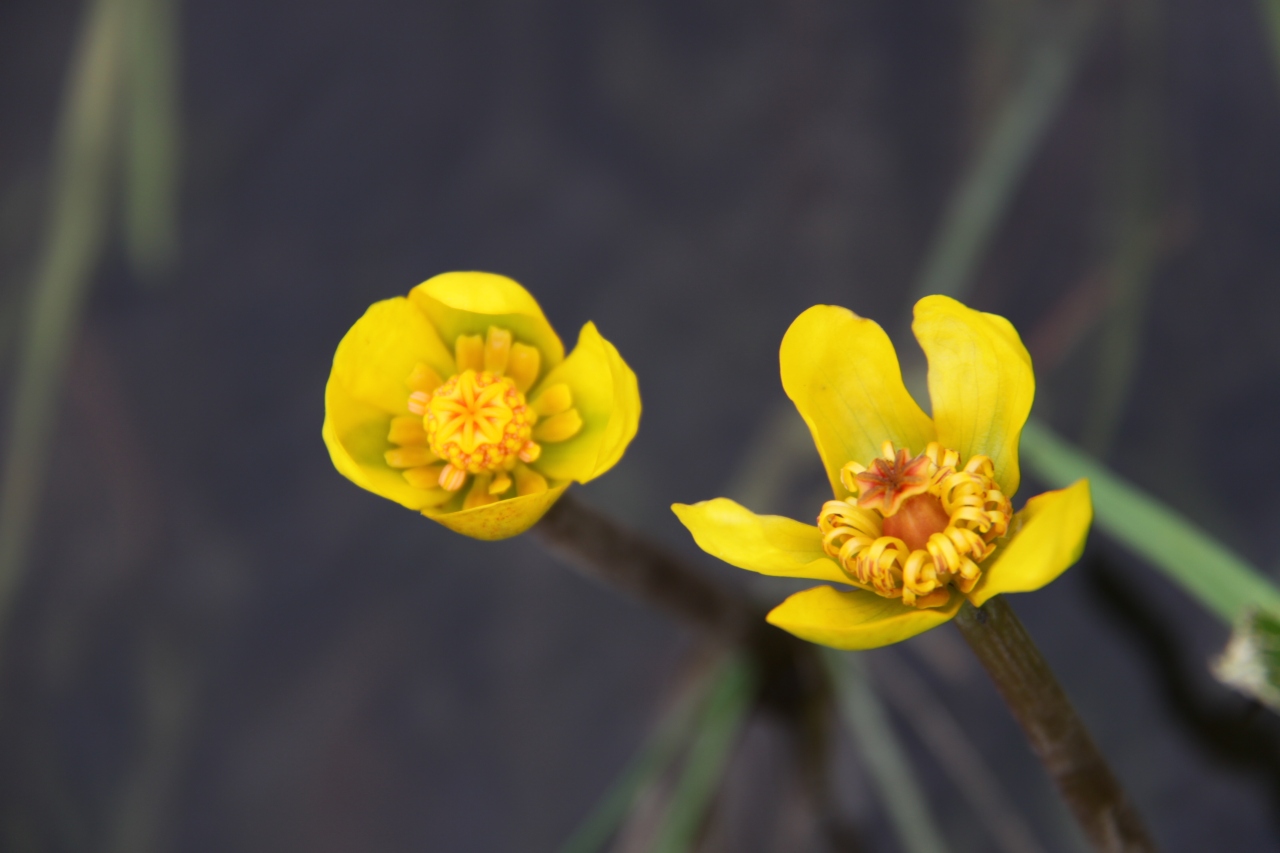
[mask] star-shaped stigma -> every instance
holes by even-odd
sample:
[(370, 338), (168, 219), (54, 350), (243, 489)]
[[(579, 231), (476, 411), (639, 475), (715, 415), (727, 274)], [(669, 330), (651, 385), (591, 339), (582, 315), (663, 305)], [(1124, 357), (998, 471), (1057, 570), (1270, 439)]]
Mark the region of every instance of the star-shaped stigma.
[(927, 491), (931, 477), (931, 460), (923, 453), (911, 459), (906, 449), (898, 450), (894, 457), (890, 447), (886, 454), (891, 458), (876, 458), (868, 469), (855, 475), (855, 481), (859, 491), (857, 505), (865, 509), (877, 509), (885, 517), (894, 516), (908, 498)]
[(439, 425), (434, 441), (442, 446), (452, 440), (459, 444), (464, 453), (473, 453), (480, 444), (497, 444), (502, 440), (505, 425), (513, 418), (512, 408), (504, 398), (508, 385), (500, 382), (479, 386), (472, 374), (457, 383), (454, 394), (440, 394), (433, 402), (431, 410)]

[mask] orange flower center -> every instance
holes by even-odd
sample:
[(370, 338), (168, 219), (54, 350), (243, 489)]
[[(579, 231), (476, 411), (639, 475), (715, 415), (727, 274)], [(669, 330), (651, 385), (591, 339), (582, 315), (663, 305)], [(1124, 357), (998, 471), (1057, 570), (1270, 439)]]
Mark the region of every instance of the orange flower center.
[(901, 504), (899, 511), (893, 515), (884, 518), (882, 529), (883, 535), (900, 539), (913, 551), (926, 549), (927, 543), (932, 535), (944, 532), (952, 520), (936, 496), (927, 493), (914, 495)]
[(990, 458), (974, 455), (961, 467), (959, 453), (931, 442), (924, 453), (914, 457), (886, 441), (881, 456), (865, 467), (852, 461), (841, 470), (842, 483), (857, 499), (827, 501), (817, 521), (824, 536), (824, 550), (835, 559), (852, 582), (886, 597), (902, 599), (903, 603), (920, 607), (946, 606), (953, 585), (965, 594), (971, 591), (981, 576), (979, 565), (994, 552), (997, 540), (1006, 534), (1012, 517), (1012, 506), (996, 482)]
[(445, 382), (433, 391), (427, 403), (423, 421), (431, 452), (460, 470), (474, 474), (495, 472), (509, 468), (530, 440), (535, 416), (511, 378), (484, 371), (466, 370)]

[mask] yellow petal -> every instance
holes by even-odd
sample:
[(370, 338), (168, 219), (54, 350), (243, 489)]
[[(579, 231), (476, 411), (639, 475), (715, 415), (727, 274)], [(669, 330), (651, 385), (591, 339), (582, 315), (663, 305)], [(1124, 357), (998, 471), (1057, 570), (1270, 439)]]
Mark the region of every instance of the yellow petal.
[(420, 362), (442, 374), (452, 375), (454, 360), (424, 314), (402, 296), (374, 303), (344, 336), (335, 353), (329, 384), (342, 397), (373, 405), (386, 413), (397, 415), (407, 414), (406, 404), (410, 388), (405, 383)]
[(780, 352), (782, 385), (810, 429), (836, 496), (842, 498), (850, 494), (840, 481), (840, 467), (851, 461), (864, 465), (879, 455), (886, 439), (917, 454), (934, 438), (933, 425), (905, 388), (893, 344), (878, 324), (839, 307), (820, 305), (808, 309), (794, 321), (784, 337)]
[(371, 407), (366, 407), (364, 414), (368, 415), (364, 426), (348, 429), (340, 437), (334, 420), (327, 417), (321, 433), (336, 469), (358, 486), (414, 510), (441, 504), (452, 496), (440, 489), (414, 487), (405, 480), (400, 469), (390, 468), (382, 456), (389, 445), (385, 439), (387, 417)]
[(821, 533), (818, 527), (780, 516), (756, 514), (729, 499), (719, 498), (691, 505), (673, 504), (672, 509), (702, 550), (736, 567), (769, 575), (851, 583), (836, 563), (823, 550)]
[(409, 299), (426, 313), (447, 345), (451, 345), (461, 335), (487, 335), (490, 325), (511, 331), (514, 340), (537, 347), (541, 354), (541, 369), (546, 371), (560, 363), (564, 357), (563, 345), (532, 295), (518, 283), (504, 276), (482, 272), (452, 272), (438, 275), (415, 287), (409, 294)]
[(574, 435), (564, 442), (543, 445), (535, 467), (552, 480), (574, 480), (584, 483), (603, 473), (618, 462), (637, 430), (641, 404), (636, 377), (614, 346), (600, 335), (594, 324), (589, 322), (582, 329), (575, 349), (561, 364), (548, 373), (539, 388), (549, 388), (561, 382), (570, 388), (574, 407), (582, 419), (583, 427)]
[(542, 492), (520, 496), (469, 509), (452, 512), (444, 512), (434, 509), (425, 509), (422, 514), (457, 532), (480, 540), (498, 540), (517, 535), (535, 524), (569, 486), (567, 482)]
[(976, 607), (998, 594), (1033, 591), (1051, 582), (1078, 560), (1084, 548), (1093, 514), (1088, 480), (1083, 479), (1064, 489), (1047, 492), (1029, 499), (1026, 505), (1015, 517), (1007, 540), (982, 566), (983, 575), (968, 597)]
[(803, 639), (838, 649), (851, 650), (876, 648), (904, 640), (943, 624), (955, 616), (965, 599), (955, 591), (947, 606), (941, 608), (919, 609), (903, 605), (899, 599), (885, 598), (866, 591), (838, 592), (830, 587), (822, 586), (796, 593), (770, 612), (766, 618), (770, 623)]
[(948, 296), (928, 296), (916, 303), (913, 330), (928, 358), (928, 382), (937, 437), (942, 446), (956, 450), (964, 461), (978, 454), (992, 458), (997, 482), (1006, 496), (1013, 497), (1019, 485), (1018, 445), (1021, 431), (1032, 406), (1035, 383), (1030, 357), (1013, 326), (1003, 317), (970, 309)]
[(325, 417), (322, 434), (336, 469), (359, 486), (415, 510), (440, 504), (442, 497), (437, 490), (419, 489), (407, 483), (399, 470), (389, 467), (384, 455), (393, 446), (387, 439), (393, 416), (405, 414), (408, 390), (404, 382), (419, 362), (431, 365), (440, 372), (452, 371), (453, 359), (424, 315), (406, 299), (398, 298), (375, 303), (346, 334), (338, 346), (325, 392)]

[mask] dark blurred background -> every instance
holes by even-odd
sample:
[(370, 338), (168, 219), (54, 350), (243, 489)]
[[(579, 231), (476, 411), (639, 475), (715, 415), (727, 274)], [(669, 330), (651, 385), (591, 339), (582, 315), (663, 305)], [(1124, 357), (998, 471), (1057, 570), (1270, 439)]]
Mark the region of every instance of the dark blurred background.
[[(645, 407), (639, 434), (616, 470), (576, 494), (672, 546), (727, 583), (753, 584), (765, 602), (798, 587), (721, 567), (695, 549), (667, 505), (734, 493), (758, 510), (813, 517), (822, 480), (815, 455), (783, 446), (793, 421), (777, 377), (777, 347), (791, 319), (812, 303), (838, 303), (879, 321), (904, 346), (910, 307), (922, 291), (942, 289), (1015, 322), (1037, 361), (1037, 416), (1276, 576), (1280, 484), (1273, 472), (1280, 407), (1280, 81), (1265, 5), (1247, 0), (793, 0), (789, 2), (482, 2), (185, 0), (176, 5), (177, 252), (140, 265), (125, 239), (124, 177), (110, 172), (104, 235), (70, 319), (38, 481), (22, 503), (36, 511), (0, 642), (0, 849), (20, 851), (556, 851), (643, 741), (696, 648), (691, 633), (574, 573), (527, 536), (496, 544), (469, 541), (350, 484), (333, 469), (320, 438), (323, 387), (336, 343), (367, 306), (447, 269), (485, 269), (512, 276), (532, 290), (567, 344), (591, 318), (637, 371)], [(1213, 681), (1207, 667), (1228, 629), (1140, 560), (1096, 534), (1083, 562), (1050, 588), (1014, 602), (1167, 851), (1280, 850), (1280, 744), (1272, 715)], [(15, 423), (28, 313), (50, 245), (61, 116), (89, 9), (105, 0), (8, 0), (0, 5), (0, 415)], [(989, 681), (951, 626), (865, 657), (949, 850), (1005, 850), (955, 790), (898, 675), (923, 683), (992, 773), (1042, 851), (1078, 851), (1082, 843)], [(783, 741), (766, 717), (752, 717), (701, 850), (900, 850), (856, 750), (841, 742), (833, 798), (839, 834), (798, 804)], [(981, 221), (986, 197), (996, 198), (990, 233), (970, 235), (972, 263), (940, 247), (941, 235)]]

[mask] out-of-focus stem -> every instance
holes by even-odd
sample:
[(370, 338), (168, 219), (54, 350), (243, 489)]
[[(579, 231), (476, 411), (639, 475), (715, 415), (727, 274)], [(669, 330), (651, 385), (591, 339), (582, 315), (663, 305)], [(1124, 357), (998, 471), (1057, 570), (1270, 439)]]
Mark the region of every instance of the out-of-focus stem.
[(966, 602), (955, 621), (1026, 734), (1033, 751), (1037, 754), (1094, 847), (1100, 851), (1152, 851), (1157, 850), (1143, 823), (1050, 668), (1010, 606), (998, 596), (979, 609)]
[(561, 554), (585, 574), (616, 588), (697, 628), (730, 642), (743, 640), (757, 619), (755, 610), (745, 596), (715, 583), (674, 555), (566, 494), (560, 498), (533, 530), (551, 549)]

